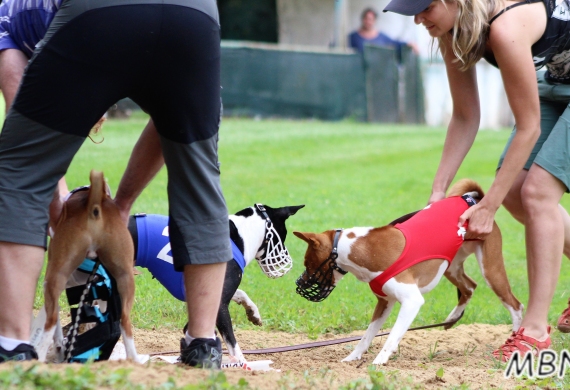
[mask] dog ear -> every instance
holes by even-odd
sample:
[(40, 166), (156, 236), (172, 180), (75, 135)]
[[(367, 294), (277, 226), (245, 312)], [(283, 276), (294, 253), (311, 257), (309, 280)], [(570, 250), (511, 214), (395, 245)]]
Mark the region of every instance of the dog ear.
[[(274, 209), (273, 210), (276, 214), (278, 216), (284, 220), (293, 215), (300, 209), (306, 206), (304, 205), (300, 205), (298, 206), (290, 206), (282, 207)], [(264, 206), (269, 209), (269, 206)]]
[(301, 233), (303, 232), (294, 231), (293, 234), (304, 241), (313, 246), (317, 248), (321, 245), (320, 241), (316, 238), (316, 234), (314, 233)]
[(306, 206), (304, 205), (299, 205), (297, 206), (289, 206), (285, 208), (289, 216), (295, 215), (297, 211)]

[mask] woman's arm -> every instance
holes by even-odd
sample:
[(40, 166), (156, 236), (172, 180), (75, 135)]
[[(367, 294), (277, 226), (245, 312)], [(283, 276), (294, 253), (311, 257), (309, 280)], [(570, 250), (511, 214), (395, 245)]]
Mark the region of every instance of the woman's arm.
[(442, 39), (444, 58), (453, 104), (452, 116), (448, 128), (441, 159), (432, 186), (432, 193), (429, 200), (430, 203), (443, 199), (448, 188), (467, 153), (471, 147), (478, 131), (480, 119), (480, 110), (476, 76), (476, 72), (474, 67), (467, 71), (460, 71), (451, 48), (451, 38)]
[(505, 13), (492, 24), (489, 39), (489, 44), (494, 54), (500, 69), (509, 104), (514, 115), (517, 130), (501, 167), (484, 199), (476, 206), (472, 208), (462, 215), (460, 223), (469, 218), (469, 228), (465, 238), (485, 237), (492, 229), (495, 212), (500, 206), (519, 173), (521, 172), (540, 133), (540, 108), (536, 78), (536, 74), (532, 57), (531, 47), (541, 36), (545, 27), (546, 19), (540, 20), (530, 6), (524, 6)]

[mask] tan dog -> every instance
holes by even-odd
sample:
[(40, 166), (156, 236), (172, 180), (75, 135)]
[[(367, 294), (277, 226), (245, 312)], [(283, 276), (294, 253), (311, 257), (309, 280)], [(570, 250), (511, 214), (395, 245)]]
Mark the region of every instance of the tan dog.
[(102, 172), (91, 171), (90, 178), (91, 186), (87, 189), (73, 193), (65, 203), (59, 219), (55, 225), (48, 251), (48, 261), (44, 285), (46, 318), (43, 334), (36, 348), (40, 361), (44, 361), (48, 349), (57, 330), (56, 343), (61, 342), (62, 335), (58, 317), (59, 311), (58, 300), (72, 272), (78, 268), (85, 258), (99, 258), (101, 262), (116, 280), (122, 304), (121, 331), (128, 358), (136, 361), (137, 355), (134, 343), (131, 323), (129, 318), (134, 298), (135, 287), (133, 273), (133, 265), (134, 251), (132, 239), (125, 224), (121, 219), (117, 207), (106, 191), (106, 184)]
[[(386, 364), (419, 311), (424, 302), (423, 294), (433, 289), (444, 275), (457, 287), (461, 294), (458, 304), (448, 316), (446, 322), (455, 322), (460, 318), (476, 287), (476, 283), (464, 272), (463, 263), (469, 255), (475, 254), (484, 278), (512, 316), (513, 330), (517, 330), (521, 324), (523, 306), (512, 294), (503, 263), (501, 233), (496, 223), (491, 234), (483, 241), (463, 241), (465, 227), (457, 228), (460, 214), (451, 216), (448, 223), (455, 224), (449, 228), (456, 235), (447, 241), (459, 240), (456, 248), (452, 251), (451, 264), (441, 256), (429, 256), (390, 277), (395, 266), (389, 268), (401, 257), (409, 257), (407, 253), (415, 253), (407, 243), (417, 239), (399, 228), (390, 225), (378, 228), (353, 228), (342, 231), (329, 230), (319, 234), (294, 232), (295, 235), (308, 243), (305, 259), (306, 272), (297, 280), (297, 292), (309, 300), (319, 301), (325, 298), (347, 271), (353, 273), (361, 282), (370, 283), (378, 300), (371, 322), (365, 334), (354, 350), (344, 361), (351, 361), (361, 358), (384, 323), (396, 301), (402, 304), (396, 321), (384, 346), (373, 362), (375, 364)], [(432, 204), (425, 209), (438, 210), (437, 204), (442, 205), (452, 202), (459, 204), (468, 197), (470, 202), (480, 200), (484, 193), (476, 182), (464, 179), (452, 187), (446, 200)], [(420, 233), (426, 232), (428, 243), (419, 245), (419, 249), (438, 239), (439, 227), (420, 228)], [(377, 284), (385, 270), (388, 278), (383, 284)], [(422, 214), (423, 210), (411, 218), (410, 222)]]

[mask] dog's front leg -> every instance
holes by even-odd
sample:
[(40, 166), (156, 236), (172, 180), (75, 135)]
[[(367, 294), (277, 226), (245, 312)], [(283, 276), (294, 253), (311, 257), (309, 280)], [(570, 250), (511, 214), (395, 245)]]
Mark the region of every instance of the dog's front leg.
[(234, 358), (241, 362), (245, 362), (246, 360), (242, 353), (240, 348), (236, 340), (233, 330), (232, 323), (228, 307), (229, 301), (226, 302), (222, 300), (219, 309), (216, 322), (216, 326), (219, 332), (227, 347), (229, 356)]
[(398, 293), (396, 298), (401, 302), (401, 307), (396, 321), (382, 349), (373, 362), (374, 365), (386, 364), (392, 354), (397, 348), (399, 343), (415, 318), (424, 302), (424, 299), (416, 284), (412, 284), (408, 285), (402, 284), (402, 288)]
[(241, 305), (245, 308), (247, 317), (249, 321), (258, 326), (262, 326), (262, 320), (257, 306), (249, 297), (244, 291), (238, 289), (233, 296), (232, 300), (238, 304)]
[(378, 297), (378, 302), (374, 311), (371, 323), (369, 325), (364, 335), (356, 347), (351, 354), (341, 361), (346, 362), (361, 359), (362, 354), (366, 352), (372, 341), (386, 320), (392, 309), (395, 302), (395, 299), (387, 299)]

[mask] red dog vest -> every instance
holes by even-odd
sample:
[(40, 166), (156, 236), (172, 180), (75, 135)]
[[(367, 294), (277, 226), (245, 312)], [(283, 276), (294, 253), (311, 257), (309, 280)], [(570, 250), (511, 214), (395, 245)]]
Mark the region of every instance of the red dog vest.
[(375, 294), (382, 296), (386, 296), (382, 290), (383, 285), (391, 278), (414, 265), (423, 261), (431, 259), (445, 259), (450, 264), (464, 241), (463, 237), (467, 228), (467, 222), (462, 228), (458, 228), (459, 217), (475, 202), (469, 195), (450, 197), (434, 203), (419, 212), (403, 223), (394, 226), (404, 234), (406, 243), (403, 251), (399, 258), (383, 272), (369, 283), (370, 287)]

